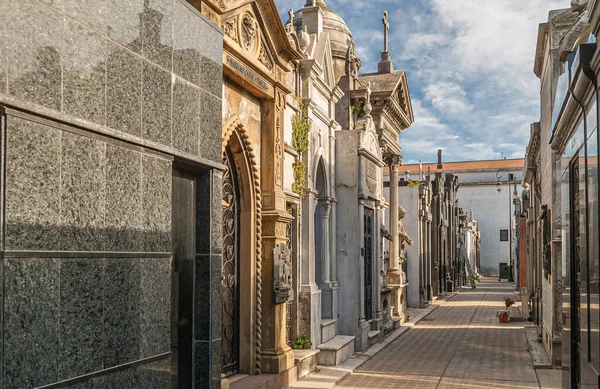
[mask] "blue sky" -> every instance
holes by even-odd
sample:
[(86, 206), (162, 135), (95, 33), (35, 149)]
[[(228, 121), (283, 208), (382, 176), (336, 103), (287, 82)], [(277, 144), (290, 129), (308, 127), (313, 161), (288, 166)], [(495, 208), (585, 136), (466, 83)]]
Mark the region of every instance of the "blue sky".
[[(343, 17), (352, 32), (357, 48), (357, 53), (364, 63), (360, 73), (376, 71), (383, 44), (383, 29), (381, 20), (384, 9), (390, 13), (390, 49), (395, 68), (407, 71), (415, 119), (413, 126), (405, 130), (400, 137), (405, 164), (414, 163), (421, 159), (425, 162), (435, 162), (438, 148), (444, 149), (444, 160), (453, 161), (523, 157), (528, 140), (530, 123), (539, 120), (539, 81), (532, 71), (539, 23), (547, 21), (549, 10), (570, 7), (570, 0), (327, 0), (327, 5)], [(301, 9), (306, 0), (276, 0), (286, 23), (288, 8)]]

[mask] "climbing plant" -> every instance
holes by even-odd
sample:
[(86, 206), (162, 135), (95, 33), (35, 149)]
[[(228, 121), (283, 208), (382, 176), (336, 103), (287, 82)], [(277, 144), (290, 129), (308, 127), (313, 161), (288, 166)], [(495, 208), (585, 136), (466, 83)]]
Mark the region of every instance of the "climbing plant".
[(306, 183), (306, 164), (301, 159), (303, 153), (308, 152), (310, 131), (311, 126), (307, 117), (308, 115), (303, 102), (299, 101), (300, 110), (292, 119), (292, 147), (301, 154), (294, 166), (294, 182), (292, 186), (293, 192), (304, 198), (304, 190)]
[(293, 192), (297, 194), (302, 198), (304, 198), (304, 189), (306, 184), (305, 180), (306, 168), (306, 164), (301, 161), (297, 161), (294, 165), (294, 182), (292, 188)]

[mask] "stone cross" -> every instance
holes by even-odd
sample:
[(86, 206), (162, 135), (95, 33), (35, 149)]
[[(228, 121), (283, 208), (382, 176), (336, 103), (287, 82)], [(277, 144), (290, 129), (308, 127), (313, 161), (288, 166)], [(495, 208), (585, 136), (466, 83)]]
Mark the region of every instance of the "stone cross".
[(390, 25), (389, 23), (388, 10), (384, 11), (384, 15), (382, 20), (384, 27), (384, 52), (388, 52), (389, 50), (389, 31)]

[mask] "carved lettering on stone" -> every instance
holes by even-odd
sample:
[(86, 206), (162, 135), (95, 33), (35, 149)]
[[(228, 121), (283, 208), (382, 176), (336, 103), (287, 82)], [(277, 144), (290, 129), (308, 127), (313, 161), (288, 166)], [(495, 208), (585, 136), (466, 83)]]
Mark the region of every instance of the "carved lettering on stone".
[(377, 167), (373, 162), (369, 161), (367, 161), (367, 170), (366, 174), (367, 178), (367, 186), (371, 194), (375, 194), (377, 191), (377, 175), (378, 177), (377, 171)]
[(273, 250), (273, 278), (274, 302), (275, 304), (284, 303), (293, 300), (292, 275), (291, 251), (286, 244), (280, 243)]

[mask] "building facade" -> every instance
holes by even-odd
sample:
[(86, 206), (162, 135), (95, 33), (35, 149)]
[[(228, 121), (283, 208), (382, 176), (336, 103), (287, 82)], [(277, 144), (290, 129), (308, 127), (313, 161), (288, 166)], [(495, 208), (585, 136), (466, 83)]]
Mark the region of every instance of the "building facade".
[(221, 333), (210, 328), (221, 328), (221, 273), (221, 259), (223, 162), (221, 153), (222, 31), (187, 2), (158, 0), (111, 2), (110, 7), (90, 2), (10, 1), (0, 2), (2, 41), (0, 93), (2, 156), (1, 213), (2, 335), (1, 387), (6, 388), (30, 388), (56, 384), (95, 387), (165, 388), (170, 387), (219, 387), (221, 376)]

